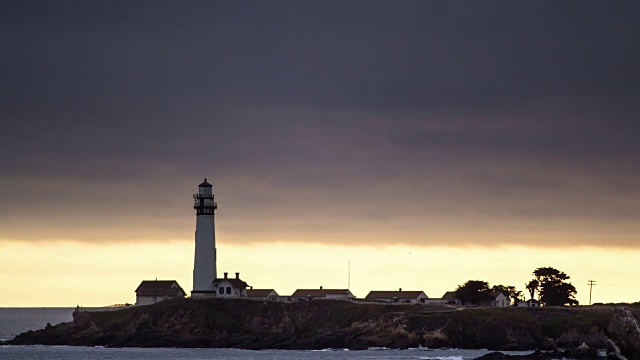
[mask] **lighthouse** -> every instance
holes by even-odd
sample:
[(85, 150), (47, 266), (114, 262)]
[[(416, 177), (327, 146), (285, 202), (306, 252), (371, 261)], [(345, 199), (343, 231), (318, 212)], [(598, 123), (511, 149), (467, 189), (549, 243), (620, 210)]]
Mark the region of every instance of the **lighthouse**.
[(205, 178), (203, 183), (198, 186), (198, 193), (193, 195), (196, 214), (195, 249), (193, 276), (193, 283), (192, 298), (202, 298), (215, 296), (213, 282), (216, 278), (216, 261), (215, 228), (214, 215), (217, 208), (217, 204), (214, 200), (212, 185)]

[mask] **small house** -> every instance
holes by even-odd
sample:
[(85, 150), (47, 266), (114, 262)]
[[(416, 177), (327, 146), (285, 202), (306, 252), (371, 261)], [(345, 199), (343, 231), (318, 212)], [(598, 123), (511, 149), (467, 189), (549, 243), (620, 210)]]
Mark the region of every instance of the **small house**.
[(215, 297), (218, 298), (239, 298), (247, 296), (247, 283), (243, 281), (239, 278), (239, 274), (240, 273), (236, 272), (236, 278), (228, 278), (228, 274), (226, 271), (223, 278), (214, 280), (213, 282)]
[(246, 290), (246, 298), (254, 300), (267, 300), (278, 301), (280, 297), (277, 292), (273, 289), (255, 289), (251, 288)]
[(511, 301), (510, 298), (503, 293), (499, 291), (493, 291), (495, 292), (490, 292), (491, 298), (489, 301), (480, 303), (479, 305), (483, 306), (498, 307), (507, 307), (511, 305)]
[(442, 297), (442, 301), (444, 304), (453, 305), (460, 305), (461, 301), (457, 298), (456, 293), (453, 291), (447, 291)]
[(322, 286), (318, 289), (299, 289), (294, 292), (291, 296), (291, 301), (302, 301), (320, 299), (347, 300), (351, 300), (356, 298), (348, 289), (323, 289)]
[(424, 304), (428, 297), (423, 291), (402, 291), (402, 288), (397, 291), (370, 291), (368, 295), (365, 298), (365, 300), (377, 302), (393, 303), (408, 304)]
[(156, 303), (161, 301), (178, 298), (183, 298), (187, 295), (185, 292), (175, 280), (145, 280), (139, 285), (135, 291), (136, 295), (136, 305), (147, 305)]

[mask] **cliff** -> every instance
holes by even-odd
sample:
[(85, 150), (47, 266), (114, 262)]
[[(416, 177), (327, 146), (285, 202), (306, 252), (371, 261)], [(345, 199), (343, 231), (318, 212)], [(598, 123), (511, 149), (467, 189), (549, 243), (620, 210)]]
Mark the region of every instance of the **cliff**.
[(637, 308), (608, 306), (569, 308), (481, 308), (445, 313), (423, 313), (426, 307), (413, 305), (370, 305), (328, 300), (291, 303), (264, 302), (245, 300), (196, 300), (183, 299), (107, 312), (75, 312), (73, 321), (18, 335), (9, 344), (75, 345), (125, 347), (217, 347), (255, 349), (302, 349), (387, 347), (391, 348), (426, 347), (485, 348), (496, 350), (523, 350), (565, 348), (574, 348), (583, 343), (598, 348), (608, 348), (610, 338), (627, 354), (640, 353), (640, 332), (636, 314)]

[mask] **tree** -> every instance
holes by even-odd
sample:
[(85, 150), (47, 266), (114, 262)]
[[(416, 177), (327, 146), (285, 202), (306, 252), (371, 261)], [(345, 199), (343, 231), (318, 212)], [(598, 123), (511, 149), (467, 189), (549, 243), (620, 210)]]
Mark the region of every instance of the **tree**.
[(536, 291), (539, 289), (539, 283), (536, 279), (532, 279), (529, 283), (525, 284), (526, 289), (529, 291), (530, 295), (530, 299), (533, 299)]
[(476, 305), (481, 302), (490, 301), (492, 298), (490, 294), (491, 290), (488, 283), (484, 281), (476, 280), (470, 280), (463, 284), (464, 285), (459, 285), (455, 291), (457, 298), (464, 304), (468, 304), (468, 303)]
[(565, 281), (571, 278), (563, 272), (551, 267), (542, 267), (535, 270), (533, 274), (539, 285), (540, 302), (548, 306), (555, 306), (578, 305), (578, 301), (574, 299), (577, 292), (574, 286), (570, 283)]
[(500, 292), (511, 299), (514, 303), (514, 306), (519, 301), (523, 300), (523, 296), (521, 291), (517, 291), (515, 287), (516, 286), (514, 286), (493, 285), (495, 286), (492, 286), (491, 291), (496, 292)]

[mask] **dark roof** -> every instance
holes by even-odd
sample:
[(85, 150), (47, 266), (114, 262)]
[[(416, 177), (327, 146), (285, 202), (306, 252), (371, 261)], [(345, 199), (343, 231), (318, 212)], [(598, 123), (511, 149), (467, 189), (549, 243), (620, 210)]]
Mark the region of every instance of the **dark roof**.
[(205, 178), (203, 183), (202, 183), (197, 186), (202, 187), (211, 187), (213, 186), (209, 183), (208, 183), (206, 178)]
[(420, 295), (424, 295), (426, 298), (426, 294), (422, 291), (371, 291), (365, 298), (366, 300), (385, 299), (391, 299), (395, 298), (400, 299), (417, 299)]
[(295, 297), (304, 297), (308, 296), (313, 297), (325, 297), (328, 295), (343, 295), (354, 296), (348, 289), (298, 289), (290, 296)]
[(239, 279), (235, 278), (220, 278), (213, 281), (213, 285), (216, 286), (222, 282), (224, 281), (228, 281), (235, 288), (240, 288), (245, 287), (243, 288), (249, 287), (247, 283)]
[(442, 299), (457, 299), (456, 292), (454, 291), (447, 291), (442, 297)]
[(141, 282), (141, 283), (135, 291), (138, 296), (185, 296), (186, 294), (179, 284), (174, 280), (146, 280)]
[(248, 289), (246, 295), (248, 297), (260, 297), (265, 298), (269, 296), (273, 292), (277, 296), (278, 296), (277, 292), (273, 289)]

